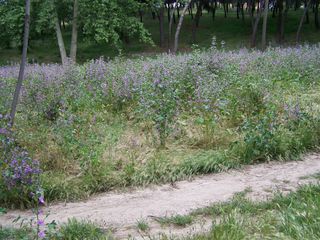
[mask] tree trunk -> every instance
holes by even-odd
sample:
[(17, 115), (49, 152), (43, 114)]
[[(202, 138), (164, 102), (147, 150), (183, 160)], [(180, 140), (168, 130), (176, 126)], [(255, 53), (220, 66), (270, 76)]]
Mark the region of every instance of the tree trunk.
[(266, 47), (266, 40), (267, 28), (267, 24), (269, 8), (269, 0), (265, 0), (264, 11), (263, 21), (262, 36), (262, 49), (264, 50)]
[[(252, 18), (254, 16), (255, 8), (255, 0), (252, 0), (251, 13)], [(258, 4), (259, 4), (259, 3), (258, 2)]]
[(62, 35), (60, 26), (58, 17), (56, 17), (56, 34), (58, 42), (59, 49), (62, 63), (64, 66), (67, 62), (67, 58), (64, 42)]
[(238, 0), (236, 9), (237, 19), (241, 18), (240, 17), (240, 4), (239, 0)]
[(311, 0), (309, 0), (304, 10), (302, 17), (301, 17), (299, 25), (296, 36), (296, 42), (298, 43), (300, 41), (302, 26), (305, 18), (308, 11), (309, 6), (311, 2)]
[(224, 16), (226, 19), (227, 17), (227, 7), (225, 2), (223, 2)]
[(242, 20), (244, 21), (245, 20), (244, 7), (244, 2), (243, 4), (242, 0), (241, 1), (241, 10)]
[(202, 9), (202, 6), (200, 2), (198, 6), (197, 5), (197, 10), (192, 26), (192, 39), (194, 44), (196, 41), (196, 29), (198, 28), (199, 24), (200, 17)]
[(78, 0), (74, 0), (73, 18), (72, 23), (72, 37), (71, 44), (70, 57), (73, 62), (76, 63), (77, 48), (78, 30)]
[(18, 105), (20, 93), (24, 76), (24, 72), (27, 60), (27, 53), (29, 36), (30, 22), (30, 0), (26, 0), (25, 3), (25, 12), (24, 29), (23, 46), (21, 62), (19, 74), (12, 103), (10, 115), (10, 127), (12, 127), (14, 123), (17, 105)]
[(253, 27), (253, 30), (251, 40), (251, 46), (252, 48), (256, 46), (256, 40), (257, 32), (259, 24), (261, 17), (261, 15), (262, 11), (258, 11)]
[(305, 2), (306, 15), (305, 20), (306, 18), (306, 24), (309, 24), (309, 6), (307, 5), (311, 5), (307, 3), (307, 0)]
[(179, 36), (181, 29), (184, 18), (184, 17), (189, 6), (192, 0), (189, 0), (189, 2), (185, 4), (185, 5), (182, 12), (180, 17), (179, 20), (175, 34), (174, 46), (173, 53), (175, 54), (177, 52), (178, 48)]
[(319, 16), (319, 0), (316, 0), (315, 6), (314, 17), (316, 29), (320, 29)]
[(189, 13), (191, 16), (192, 21), (194, 18), (193, 13), (193, 9), (192, 5), (190, 5), (189, 9)]
[(170, 15), (169, 27), (168, 36), (168, 53), (170, 53), (171, 49), (171, 43), (172, 27), (173, 21), (174, 9), (172, 9)]
[(159, 23), (160, 39), (160, 47), (163, 47), (164, 45), (164, 7), (161, 7), (159, 11)]
[(285, 20), (286, 20), (289, 8), (289, 3), (287, 0), (285, 3), (285, 9), (284, 14), (282, 18), (281, 27), (281, 34), (280, 32), (281, 38), (282, 43), (284, 40), (284, 34), (285, 24)]
[(277, 36), (279, 45), (280, 44), (282, 44), (283, 37), (282, 32), (282, 27), (284, 15), (283, 7), (284, 1), (282, 0), (278, 0), (277, 5), (279, 13), (278, 14), (277, 31)]
[(214, 0), (214, 4), (212, 1), (212, 19), (214, 22), (217, 7), (217, 0)]

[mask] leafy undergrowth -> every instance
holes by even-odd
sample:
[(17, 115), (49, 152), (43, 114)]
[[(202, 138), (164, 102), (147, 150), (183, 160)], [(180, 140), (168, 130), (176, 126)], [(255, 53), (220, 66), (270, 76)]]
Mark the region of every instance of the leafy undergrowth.
[[(112, 189), (135, 185), (157, 184), (190, 178), (196, 175), (223, 171), (243, 165), (278, 159), (294, 159), (304, 152), (317, 148), (320, 140), (320, 109), (319, 78), (320, 46), (269, 49), (264, 52), (243, 50), (231, 52), (216, 50), (214, 46), (207, 52), (196, 51), (178, 56), (162, 55), (152, 59), (146, 58), (131, 60), (118, 59), (107, 62), (101, 59), (89, 62), (83, 65), (28, 65), (26, 73), (26, 79), (14, 130), (15, 143), (20, 147), (28, 150), (32, 159), (38, 159), (42, 168), (41, 183), (47, 201), (62, 200), (71, 201), (87, 197), (94, 193), (108, 191)], [(18, 66), (0, 67), (0, 113), (7, 113), (10, 105)], [(12, 207), (23, 206), (23, 201), (12, 195), (4, 183), (3, 174), (4, 168), (0, 165), (1, 170), (0, 179), (0, 206)]]

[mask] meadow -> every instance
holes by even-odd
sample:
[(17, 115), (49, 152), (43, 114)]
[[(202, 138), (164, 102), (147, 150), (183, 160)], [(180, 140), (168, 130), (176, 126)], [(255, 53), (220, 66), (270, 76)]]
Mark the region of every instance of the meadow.
[[(301, 153), (317, 148), (320, 140), (319, 111), (320, 45), (307, 45), (288, 48), (270, 48), (264, 52), (244, 49), (226, 52), (213, 38), (210, 49), (204, 51), (197, 49), (188, 54), (171, 55), (163, 54), (152, 58), (142, 57), (135, 59), (117, 58), (111, 61), (100, 59), (90, 61), (82, 65), (34, 64), (28, 66), (14, 130), (15, 146), (27, 150), (18, 158), (38, 160), (42, 172), (40, 176), (45, 198), (48, 202), (60, 200), (69, 201), (86, 198), (93, 194), (130, 186), (158, 184), (191, 178), (196, 175), (218, 172), (264, 161), (292, 159), (298, 158)], [(30, 207), (30, 197), (7, 189), (8, 168), (15, 170), (16, 150), (0, 168), (2, 172), (0, 178), (0, 205), (7, 207)], [(0, 67), (0, 106), (2, 133), (7, 125), (7, 116), (18, 71), (18, 65)], [(2, 151), (8, 139), (1, 134)], [(34, 162), (34, 173), (38, 174), (38, 162)]]

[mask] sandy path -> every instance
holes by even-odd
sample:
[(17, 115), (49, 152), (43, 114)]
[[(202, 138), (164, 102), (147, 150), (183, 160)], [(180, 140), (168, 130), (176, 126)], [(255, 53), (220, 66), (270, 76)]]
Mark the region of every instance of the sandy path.
[[(135, 189), (128, 192), (120, 193), (114, 192), (98, 195), (86, 201), (65, 204), (61, 203), (49, 206), (51, 212), (48, 221), (55, 219), (58, 223), (66, 222), (68, 218), (74, 217), (80, 219), (91, 220), (106, 226), (111, 226), (119, 231), (135, 225), (139, 219), (150, 219), (150, 216), (163, 216), (175, 214), (186, 214), (194, 209), (210, 205), (211, 203), (228, 200), (237, 192), (243, 191), (247, 188), (251, 189), (250, 197), (257, 199), (264, 199), (269, 196), (273, 190), (278, 190), (286, 192), (296, 189), (301, 184), (307, 183), (301, 177), (320, 172), (320, 155), (313, 154), (305, 156), (303, 161), (289, 162), (282, 163), (278, 162), (248, 166), (240, 170), (233, 170), (228, 172), (203, 176), (195, 178), (193, 182), (185, 181), (178, 182), (174, 188), (170, 185), (154, 186), (144, 189)], [(18, 216), (28, 217), (32, 216), (31, 211), (11, 211), (7, 214), (0, 217), (0, 225), (8, 226), (12, 224), (12, 220)]]

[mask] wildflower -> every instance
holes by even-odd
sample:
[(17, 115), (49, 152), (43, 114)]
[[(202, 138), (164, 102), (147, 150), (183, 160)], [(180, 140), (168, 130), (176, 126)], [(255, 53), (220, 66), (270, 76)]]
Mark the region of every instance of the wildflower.
[(46, 237), (45, 231), (41, 231), (38, 233), (38, 237), (41, 239), (45, 238), (45, 235)]
[(44, 197), (45, 196), (40, 196), (38, 199), (40, 204), (44, 205), (45, 204)]
[(44, 220), (39, 219), (37, 222), (37, 225), (40, 226), (44, 226)]

